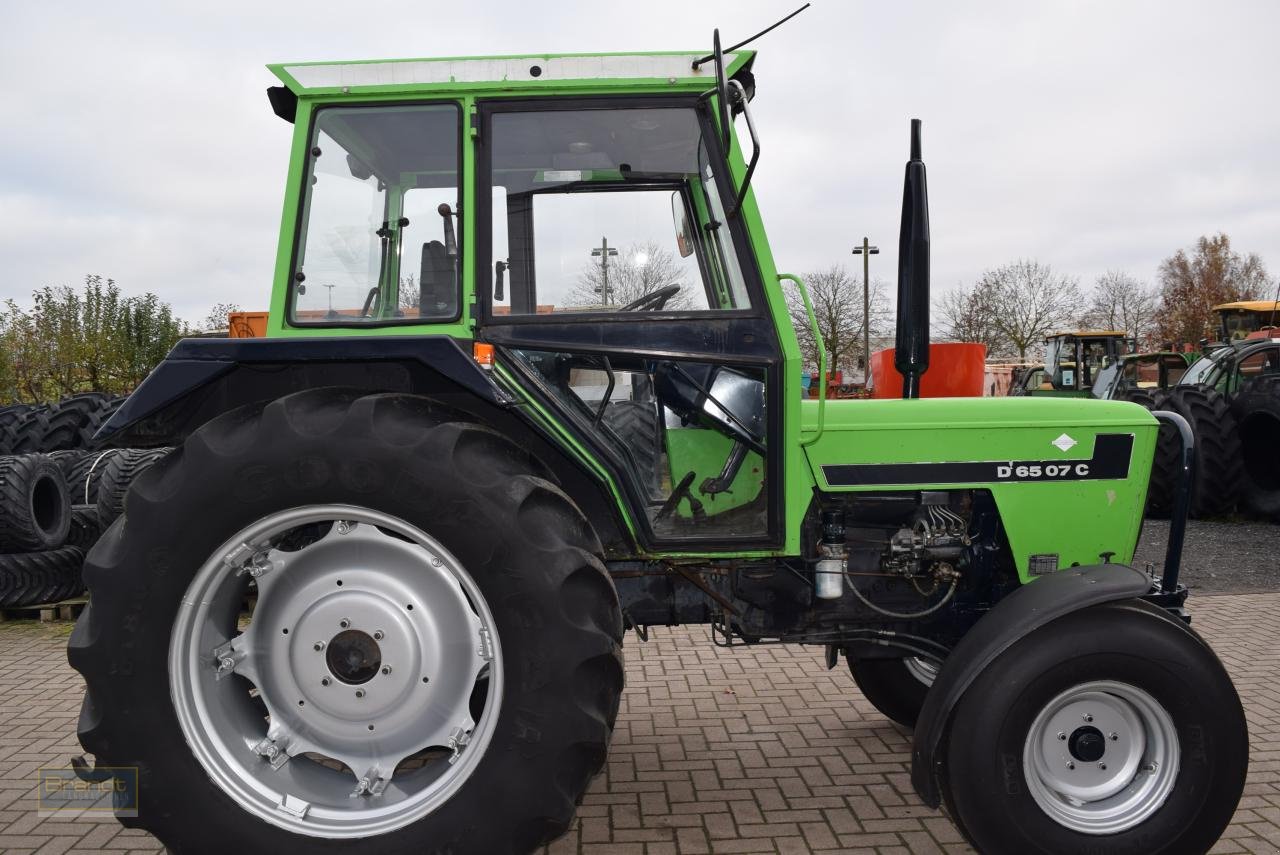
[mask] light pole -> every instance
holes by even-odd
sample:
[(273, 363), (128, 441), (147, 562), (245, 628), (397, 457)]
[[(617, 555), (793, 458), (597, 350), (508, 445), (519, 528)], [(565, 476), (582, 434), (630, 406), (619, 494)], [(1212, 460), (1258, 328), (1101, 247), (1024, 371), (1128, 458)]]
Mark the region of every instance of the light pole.
[(618, 249), (609, 247), (606, 237), (602, 237), (602, 243), (600, 247), (592, 248), (590, 256), (600, 258), (602, 278), (600, 288), (595, 289), (602, 295), (602, 306), (609, 306), (608, 265), (609, 257), (617, 257)]
[(879, 248), (869, 244), (869, 240), (865, 235), (861, 246), (853, 248), (852, 255), (863, 255), (864, 267), (864, 389), (869, 385), (871, 371), (870, 360), (869, 325), (869, 256), (875, 254), (879, 254)]

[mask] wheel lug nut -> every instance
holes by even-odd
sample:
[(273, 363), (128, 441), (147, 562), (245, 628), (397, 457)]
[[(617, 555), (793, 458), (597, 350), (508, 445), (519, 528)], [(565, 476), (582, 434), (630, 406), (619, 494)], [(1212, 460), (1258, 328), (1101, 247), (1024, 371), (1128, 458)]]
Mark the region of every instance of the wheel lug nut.
[(1084, 721), (1090, 723), (1094, 720), (1093, 716), (1090, 714), (1085, 714), (1083, 717)]
[(392, 670), (390, 666), (383, 666), (380, 672), (384, 675), (389, 675)]
[(381, 640), (384, 638), (384, 634), (382, 630), (378, 630), (373, 633), (374, 640)]
[(322, 641), (318, 641), (314, 643), (313, 648), (316, 651), (322, 651), (326, 644)]
[(1099, 769), (1104, 771), (1108, 768), (1107, 767), (1105, 763), (1099, 763)]
[(1057, 735), (1058, 740), (1062, 741), (1066, 741), (1067, 736), (1065, 732), (1058, 732)]
[(339, 626), (344, 629), (350, 627), (350, 620), (345, 618), (344, 618), (339, 621)]
[(364, 690), (358, 688), (355, 693), (357, 698), (364, 698), (365, 694)]
[(330, 679), (327, 677), (323, 678), (320, 680), (322, 686), (326, 686), (330, 685)]
[(1113, 732), (1109, 734), (1109, 739), (1114, 742), (1114, 741), (1118, 741), (1118, 734), (1114, 732)]
[(1070, 771), (1075, 769), (1075, 763), (1071, 761), (1067, 761), (1067, 767)]

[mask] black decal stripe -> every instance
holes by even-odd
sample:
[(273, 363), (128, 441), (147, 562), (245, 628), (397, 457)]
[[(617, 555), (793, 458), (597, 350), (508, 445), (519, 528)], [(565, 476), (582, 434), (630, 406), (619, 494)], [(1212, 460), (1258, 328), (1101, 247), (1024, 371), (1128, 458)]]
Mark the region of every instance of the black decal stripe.
[[(1047, 481), (1106, 480), (1125, 479), (1128, 475), (1134, 438), (1133, 434), (1101, 434), (1096, 437), (1093, 457), (1088, 460), (1072, 459), (1028, 461), (1010, 461), (874, 464), (824, 464), (821, 468), (829, 486), (876, 486), (906, 484), (942, 484)], [(1032, 468), (1037, 468), (1041, 474), (1030, 475)], [(1056, 474), (1047, 474), (1046, 467), (1051, 468)]]

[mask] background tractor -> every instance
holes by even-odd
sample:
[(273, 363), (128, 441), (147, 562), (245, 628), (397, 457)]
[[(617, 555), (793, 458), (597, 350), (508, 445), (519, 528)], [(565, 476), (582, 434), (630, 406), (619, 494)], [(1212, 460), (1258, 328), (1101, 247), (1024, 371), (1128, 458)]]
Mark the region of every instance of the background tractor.
[(1096, 379), (1109, 366), (1116, 364), (1122, 356), (1132, 351), (1131, 342), (1122, 331), (1081, 331), (1057, 333), (1046, 338), (1044, 367), (1027, 370), (1011, 387), (1010, 395), (1018, 396), (1089, 397)]
[(561, 834), (606, 755), (623, 688), (623, 631), (705, 623), (717, 644), (808, 644), (848, 667), (876, 707), (914, 731), (912, 783), (926, 804), (946, 807), (967, 838), (985, 853), (1204, 851), (1221, 835), (1242, 793), (1249, 749), (1242, 707), (1222, 664), (1187, 622), (1185, 587), (1176, 582), (1186, 502), (1176, 510), (1162, 579), (1131, 569), (1159, 421), (1126, 401), (919, 398), (928, 363), (929, 227), (919, 122), (913, 122), (901, 230), (895, 370), (903, 377), (901, 400), (802, 400), (801, 355), (783, 289), (804, 283), (776, 269), (750, 183), (762, 148), (751, 114), (756, 53), (719, 43), (710, 52), (281, 64), (269, 99), (294, 132), (266, 338), (183, 340), (98, 433), (108, 445), (174, 448), (134, 480), (122, 512), (86, 560), (92, 601), (70, 639), (69, 657), (89, 686), (79, 726), (89, 778), (140, 768), (137, 824), (178, 852), (527, 852)]
[(1218, 340), (1223, 343), (1230, 343), (1252, 337), (1274, 337), (1280, 325), (1280, 301), (1254, 300), (1256, 301), (1240, 301), (1213, 306), (1213, 310), (1219, 319)]

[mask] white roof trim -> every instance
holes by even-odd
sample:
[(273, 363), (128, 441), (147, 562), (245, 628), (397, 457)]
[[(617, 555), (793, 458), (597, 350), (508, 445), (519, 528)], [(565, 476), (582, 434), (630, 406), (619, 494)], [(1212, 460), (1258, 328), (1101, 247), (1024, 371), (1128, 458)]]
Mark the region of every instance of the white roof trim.
[[(699, 54), (667, 54), (538, 58), (409, 60), (360, 63), (311, 64), (286, 65), (282, 68), (305, 89), (398, 85), (497, 82), (512, 82), (647, 78), (688, 79), (714, 79), (714, 63), (706, 63), (694, 71), (691, 64)], [(726, 54), (726, 66), (730, 66), (737, 54)], [(536, 78), (530, 72), (535, 65), (542, 70)]]

